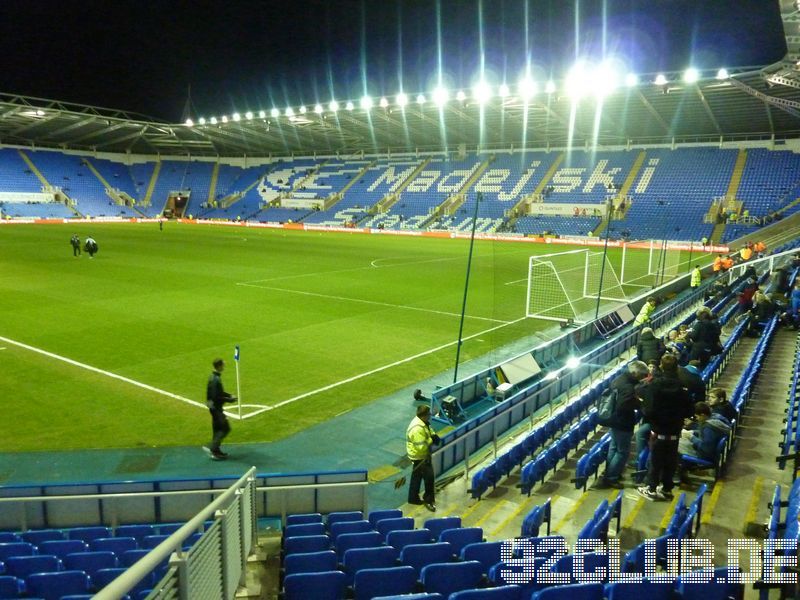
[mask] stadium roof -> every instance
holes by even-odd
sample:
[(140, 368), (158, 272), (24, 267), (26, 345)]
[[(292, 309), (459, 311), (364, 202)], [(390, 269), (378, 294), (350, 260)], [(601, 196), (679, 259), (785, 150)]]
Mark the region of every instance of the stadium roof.
[(537, 95), (524, 102), (514, 84), (503, 98), (497, 88), (485, 103), (479, 103), (467, 89), (463, 101), (455, 98), (457, 90), (450, 91), (451, 98), (441, 107), (434, 103), (430, 91), (424, 91), (425, 104), (416, 103), (417, 93), (409, 93), (407, 106), (398, 106), (396, 97), (389, 97), (384, 107), (377, 97), (369, 111), (361, 107), (359, 99), (352, 99), (355, 108), (348, 110), (344, 99), (335, 113), (328, 106), (293, 108), (293, 114), (267, 107), (257, 113), (214, 117), (192, 123), (169, 123), (134, 113), (0, 93), (0, 142), (5, 144), (118, 153), (208, 156), (267, 156), (373, 153), (454, 149), (463, 144), (468, 148), (545, 147), (677, 143), (800, 137), (800, 14), (792, 0), (781, 0), (788, 52), (784, 60), (768, 67), (731, 70), (727, 79), (718, 79), (715, 72), (704, 72), (696, 83), (684, 83), (682, 73), (665, 73), (667, 84), (653, 84), (654, 74), (641, 76), (638, 86), (622, 87), (601, 101), (587, 97), (576, 103), (564, 92), (564, 82), (557, 82), (555, 93), (546, 94), (540, 81)]

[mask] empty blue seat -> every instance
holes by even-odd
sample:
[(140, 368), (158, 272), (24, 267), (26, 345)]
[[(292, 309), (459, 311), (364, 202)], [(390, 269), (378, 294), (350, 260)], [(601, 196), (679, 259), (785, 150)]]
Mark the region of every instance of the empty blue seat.
[(418, 593), (416, 594), (404, 594), (385, 596), (378, 596), (373, 598), (373, 600), (448, 600), (440, 594)]
[(186, 523), (170, 523), (168, 524), (161, 524), (157, 526), (158, 531), (158, 535), (170, 535), (174, 533), (180, 529)]
[(40, 554), (54, 555), (63, 560), (65, 556), (72, 553), (85, 552), (89, 550), (88, 545), (81, 540), (49, 540), (39, 544), (38, 549)]
[(461, 517), (457, 516), (453, 517), (448, 517), (430, 518), (425, 521), (423, 526), (431, 532), (431, 539), (437, 542), (442, 532), (448, 529), (458, 528), (462, 526)]
[(343, 534), (337, 539), (336, 550), (338, 557), (342, 560), (346, 551), (353, 548), (360, 548), (379, 547), (383, 545), (383, 537), (379, 532), (374, 532)]
[(395, 518), (399, 518), (403, 516), (401, 509), (386, 509), (384, 510), (377, 510), (369, 512), (368, 520), (373, 527), (374, 528), (378, 521), (385, 519)]
[(375, 529), (384, 537), (391, 531), (406, 530), (410, 530), (414, 529), (414, 519), (410, 517), (400, 517), (402, 518), (385, 519), (378, 522)]
[(501, 561), (501, 552), (502, 542), (480, 542), (469, 544), (463, 547), (460, 554), (461, 560), (468, 561), (476, 561), (481, 564), (483, 573), (487, 575), (490, 568)]
[(286, 518), (286, 526), (294, 525), (298, 524), (317, 523), (322, 523), (322, 515), (319, 513), (305, 513), (303, 514), (298, 514), (288, 515)]
[(53, 572), (61, 570), (62, 564), (60, 560), (55, 556), (49, 555), (36, 555), (34, 556), (27, 556), (9, 557), (4, 561), (5, 569), (5, 574), (13, 576), (22, 579), (33, 573)]
[(142, 548), (149, 549), (155, 548), (165, 540), (171, 536), (168, 534), (160, 534), (158, 535), (152, 535), (146, 536), (142, 539), (141, 544)]
[(37, 546), (40, 543), (44, 541), (50, 540), (67, 539), (61, 530), (51, 529), (47, 529), (45, 530), (32, 530), (20, 533), (20, 536), (23, 540)]
[(67, 539), (77, 539), (82, 540), (87, 543), (95, 539), (112, 537), (111, 531), (108, 527), (96, 526), (90, 527), (78, 527), (67, 530)]
[(111, 538), (98, 538), (90, 541), (89, 546), (92, 551), (110, 551), (115, 553), (119, 558), (125, 551), (134, 550), (138, 548), (137, 540), (133, 537), (113, 537)]
[(344, 572), (339, 571), (328, 571), (313, 573), (299, 573), (287, 576), (284, 581), (284, 600), (308, 600), (312, 598), (316, 600), (339, 600), (343, 598), (346, 584)]
[(285, 576), (300, 573), (328, 571), (333, 571), (337, 569), (338, 561), (335, 551), (329, 550), (316, 552), (291, 554), (286, 556), (283, 564)]
[(25, 585), (28, 595), (47, 600), (59, 600), (62, 596), (72, 594), (84, 594), (90, 591), (89, 578), (83, 571), (72, 570), (67, 571), (44, 573), (39, 572), (32, 574), (25, 578)]
[(0, 532), (0, 543), (10, 543), (23, 541), (18, 534), (11, 532)]
[[(126, 571), (126, 568), (116, 567), (118, 568), (109, 568), (101, 569), (94, 574), (91, 578), (91, 585), (95, 591), (99, 591)], [(132, 595), (138, 594), (141, 591), (153, 588), (153, 573), (151, 572), (141, 579), (127, 594)]]
[(204, 532), (196, 532), (191, 535), (183, 541), (182, 546), (183, 550), (188, 550), (198, 542), (202, 536), (203, 536)]
[(448, 600), (523, 600), (522, 589), (516, 585), (507, 585), (498, 587), (472, 590), (465, 590), (453, 593), (449, 596)]
[(374, 529), (368, 520), (360, 520), (358, 521), (347, 521), (335, 523), (330, 526), (330, 536), (335, 546), (337, 537), (344, 534), (371, 532)]
[(334, 523), (349, 521), (358, 521), (363, 520), (363, 513), (360, 511), (347, 511), (343, 512), (334, 512), (329, 514), (327, 520), (327, 525), (329, 529)]
[(412, 566), (419, 575), (425, 566), (436, 563), (443, 563), (452, 560), (453, 556), (453, 548), (451, 544), (446, 542), (434, 543), (407, 546), (401, 551), (400, 560), (402, 564)]
[(118, 558), (120, 565), (124, 567), (129, 567), (133, 565), (150, 552), (150, 550), (146, 549), (137, 549), (133, 550), (129, 550), (125, 552), (120, 556)]
[(462, 550), (466, 545), (481, 542), (483, 541), (483, 530), (479, 527), (469, 527), (465, 528), (458, 528), (446, 530), (442, 532), (439, 538), (439, 542), (447, 542), (452, 544), (454, 555), (459, 556)]
[(476, 561), (467, 561), (456, 563), (441, 563), (428, 565), (421, 570), (421, 580), (427, 592), (440, 593), (447, 596), (458, 591), (476, 588), (481, 581), (482, 573), (482, 568), (480, 563)]
[(114, 532), (115, 537), (132, 537), (136, 539), (138, 544), (147, 536), (156, 534), (155, 528), (151, 525), (147, 524), (140, 524), (138, 525), (123, 525), (116, 528)]
[(302, 536), (323, 535), (327, 532), (326, 531), (324, 524), (320, 522), (321, 523), (313, 523), (292, 525), (288, 525), (283, 531), (283, 538)]
[(96, 552), (88, 552), (69, 554), (64, 559), (64, 565), (67, 570), (80, 570), (85, 572), (91, 577), (101, 569), (114, 568), (118, 566), (116, 555), (112, 552), (108, 551), (98, 551)]
[(346, 551), (343, 560), (344, 570), (347, 577), (348, 585), (352, 585), (356, 572), (363, 569), (367, 569), (388, 568), (397, 566), (398, 550), (391, 546), (383, 546), (374, 548), (354, 548)]
[(11, 599), (19, 597), (22, 593), (22, 588), (18, 579), (12, 576), (0, 576), (0, 598), (5, 599)]
[(607, 584), (604, 587), (604, 595), (607, 600), (640, 600), (645, 597), (648, 600), (672, 600), (673, 596), (673, 586), (664, 584), (658, 584), (644, 581), (640, 583), (624, 583), (620, 582)]
[(406, 545), (429, 543), (431, 542), (431, 531), (425, 528), (420, 529), (390, 531), (386, 537), (386, 542), (389, 546), (393, 546), (399, 553)]
[(0, 543), (0, 563), (9, 557), (16, 556), (30, 556), (36, 553), (36, 548), (32, 543), (24, 542), (13, 542), (9, 543)]
[(730, 598), (742, 599), (744, 592), (744, 585), (737, 583), (720, 583), (719, 580), (727, 578), (727, 567), (717, 567), (713, 573), (713, 582), (705, 583), (685, 583), (680, 575), (675, 581), (675, 591), (682, 600), (727, 600)]
[(330, 549), (330, 540), (327, 535), (316, 535), (312, 536), (297, 536), (284, 539), (284, 553), (287, 555), (295, 553), (303, 553), (323, 551)]
[(370, 600), (376, 596), (390, 594), (407, 594), (414, 590), (417, 580), (416, 570), (409, 566), (399, 566), (390, 568), (362, 569), (355, 573), (354, 584), (355, 600)]
[(603, 585), (598, 583), (590, 583), (588, 584), (579, 584), (550, 587), (537, 592), (531, 597), (531, 600), (603, 600)]

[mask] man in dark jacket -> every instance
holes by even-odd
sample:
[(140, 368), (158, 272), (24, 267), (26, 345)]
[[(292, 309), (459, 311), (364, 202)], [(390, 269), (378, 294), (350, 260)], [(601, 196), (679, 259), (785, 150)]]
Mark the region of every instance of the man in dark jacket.
[(209, 377), (206, 394), (206, 403), (212, 417), (212, 427), (213, 437), (211, 442), (203, 448), (212, 460), (224, 460), (228, 455), (220, 449), (221, 441), (230, 433), (230, 427), (222, 405), (238, 401), (236, 397), (224, 391), (221, 379), (221, 374), (225, 366), (224, 360), (219, 358), (213, 361), (214, 370)]
[(688, 394), (678, 378), (676, 358), (668, 353), (660, 360), (660, 373), (649, 385), (643, 386), (637, 390), (643, 401), (643, 413), (651, 425), (650, 450), (650, 464), (647, 475), (647, 485), (638, 488), (638, 493), (648, 500), (672, 499), (673, 478), (678, 465), (678, 445), (684, 421), (693, 415), (693, 407)]
[(637, 356), (638, 360), (648, 363), (653, 360), (659, 361), (665, 350), (665, 346), (662, 340), (656, 337), (652, 328), (646, 327), (642, 329), (637, 345)]
[(717, 387), (712, 389), (708, 393), (708, 402), (711, 408), (712, 414), (718, 414), (723, 416), (728, 422), (732, 422), (738, 418), (738, 414), (735, 407), (727, 399), (727, 394), (725, 389)]
[(710, 357), (717, 354), (721, 351), (720, 338), (721, 329), (717, 321), (709, 308), (704, 306), (699, 309), (696, 313), (696, 321), (687, 337), (691, 340), (690, 360), (696, 360), (700, 361), (699, 367), (702, 368), (708, 364)]
[(686, 366), (678, 368), (678, 377), (681, 383), (688, 393), (693, 404), (697, 402), (704, 401), (706, 396), (705, 387), (705, 383), (701, 377), (700, 362), (695, 360), (689, 362)]
[(628, 366), (628, 372), (622, 374), (610, 383), (610, 388), (617, 391), (617, 403), (610, 427), (611, 441), (607, 455), (606, 472), (596, 487), (601, 489), (612, 487), (620, 489), (625, 487), (619, 482), (629, 456), (634, 427), (638, 419), (637, 411), (640, 407), (640, 402), (635, 392), (637, 386), (649, 373), (647, 365), (641, 361), (632, 361)]

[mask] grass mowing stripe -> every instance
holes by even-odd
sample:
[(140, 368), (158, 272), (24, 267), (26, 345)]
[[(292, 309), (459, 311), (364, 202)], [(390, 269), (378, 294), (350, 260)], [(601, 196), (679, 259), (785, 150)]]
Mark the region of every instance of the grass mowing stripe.
[(746, 527), (751, 523), (755, 522), (757, 510), (763, 486), (763, 476), (757, 476), (754, 484), (750, 502), (744, 521)]
[[(460, 314), (450, 312), (398, 304), (375, 301), (356, 298), (324, 294), (299, 290), (295, 290), (270, 286), (264, 286), (247, 283), (237, 283), (236, 285), (287, 293), (296, 294), (313, 297), (366, 304), (417, 311), (461, 318)], [(465, 315), (465, 318), (488, 321), (498, 323), (508, 324), (508, 321), (477, 316)]]
[[(453, 341), (423, 352), (354, 376), (280, 402), (274, 405), (266, 407), (249, 414), (242, 417), (242, 419), (249, 419), (265, 412), (273, 410), (302, 399), (337, 387), (380, 372), (441, 350), (459, 343), (457, 341)], [(471, 339), (512, 324), (525, 320), (528, 317), (522, 317), (513, 321), (464, 337), (463, 342)]]
[[(536, 496), (532, 496), (525, 499), (515, 511), (514, 511), (495, 528), (490, 532), (490, 536), (494, 536), (507, 526), (509, 522), (510, 522), (531, 506), (536, 500)], [(551, 508), (555, 501), (558, 496), (551, 496)]]
[[(205, 409), (207, 408), (205, 404), (184, 397), (128, 378), (123, 376), (88, 365), (23, 343), (7, 338), (0, 336), (0, 340), (13, 345), (66, 363), (75, 366), (115, 379), (119, 380), (155, 393), (169, 397)], [(226, 413), (230, 417), (239, 419), (239, 417), (231, 413)]]
[(711, 522), (712, 514), (721, 493), (723, 486), (723, 482), (720, 480), (716, 481), (709, 501), (705, 508), (705, 511), (701, 518), (701, 524), (707, 524)]
[(643, 497), (638, 497), (637, 501), (633, 508), (630, 512), (627, 517), (622, 524), (622, 529), (629, 529), (632, 525), (644, 505), (645, 505), (646, 501)]

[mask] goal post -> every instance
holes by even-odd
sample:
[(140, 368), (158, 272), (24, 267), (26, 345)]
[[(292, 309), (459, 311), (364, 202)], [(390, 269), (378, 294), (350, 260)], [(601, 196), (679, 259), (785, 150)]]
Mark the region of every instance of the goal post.
[(587, 249), (580, 249), (562, 252), (529, 257), (526, 316), (545, 320), (585, 322), (594, 318), (598, 297), (601, 302), (618, 304), (626, 302), (627, 298), (621, 283), (613, 266), (604, 253)]

